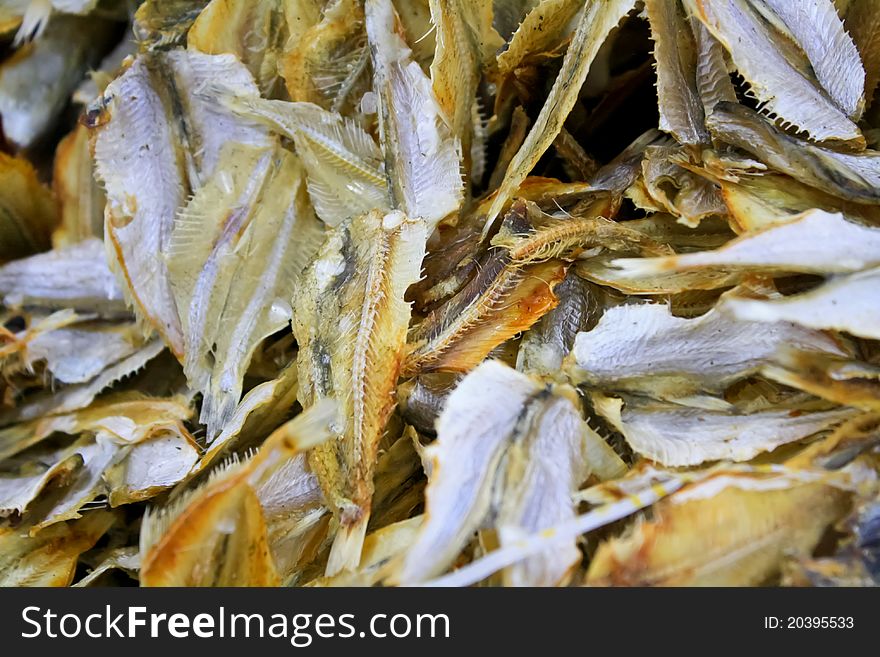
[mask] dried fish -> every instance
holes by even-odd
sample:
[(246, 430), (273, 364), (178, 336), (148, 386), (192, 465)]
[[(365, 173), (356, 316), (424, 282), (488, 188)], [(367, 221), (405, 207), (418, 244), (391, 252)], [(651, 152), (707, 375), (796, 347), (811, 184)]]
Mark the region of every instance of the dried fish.
[(856, 272), (880, 264), (880, 229), (867, 226), (846, 220), (842, 214), (814, 209), (758, 231), (748, 233), (714, 251), (689, 253), (670, 257), (614, 260), (611, 264), (622, 269), (625, 276), (639, 277), (705, 268), (738, 269), (761, 272), (798, 272), (824, 274)]
[(334, 0), (325, 6), (318, 21), (316, 2), (315, 17), (311, 17), (311, 12), (300, 10), (297, 15), (300, 23), (306, 23), (307, 27), (297, 41), (291, 38), (287, 41), (293, 46), (286, 51), (283, 58), (282, 70), (290, 100), (316, 104), (326, 110), (349, 115), (369, 90), (367, 78), (370, 55), (365, 30), (363, 3), (358, 0)]
[(857, 411), (845, 408), (809, 411), (795, 408), (744, 413), (687, 408), (673, 405), (647, 404), (593, 395), (593, 403), (596, 410), (624, 435), (629, 445), (639, 454), (667, 466), (683, 466), (718, 460), (747, 461), (764, 452), (823, 431), (853, 416)]
[[(589, 430), (564, 390), (552, 390), (497, 362), (489, 361), (475, 369), (452, 393), (438, 421), (438, 441), (426, 449), (426, 455), (432, 462), (426, 494), (426, 518), (394, 579), (407, 585), (420, 582), (445, 570), (491, 511), (498, 519), (501, 545), (519, 533), (537, 530), (540, 523), (562, 522), (574, 516), (571, 494), (592, 470), (613, 478), (622, 472), (611, 449), (594, 433)], [(510, 569), (506, 575), (511, 585), (552, 585), (566, 579), (568, 571), (579, 557), (572, 541), (563, 541), (550, 547), (546, 552)], [(502, 387), (506, 391), (503, 398), (496, 397), (491, 391)]]
[(105, 51), (112, 43), (115, 24), (101, 17), (59, 16), (51, 19), (39, 39), (23, 46), (10, 58), (0, 64), (0, 112), (4, 133), (10, 141), (20, 148), (31, 147), (47, 132), (59, 117), (73, 92), (88, 69), (97, 64)]
[(94, 161), (90, 151), (88, 130), (85, 126), (79, 125), (59, 143), (56, 153), (53, 176), (53, 185), (60, 208), (60, 224), (53, 234), (52, 239), (53, 246), (60, 248), (94, 237), (103, 238), (104, 209), (106, 199), (103, 191), (93, 176)]
[(126, 293), (140, 314), (154, 327), (177, 355), (184, 353), (184, 337), (172, 291), (165, 257), (170, 246), (175, 217), (190, 192), (195, 192), (210, 179), (220, 159), (222, 148), (228, 141), (262, 148), (271, 144), (267, 131), (239, 120), (200, 87), (219, 78), (230, 89), (258, 93), (249, 71), (231, 55), (211, 55), (179, 50), (140, 56), (124, 74), (112, 82), (89, 112), (89, 124), (95, 132), (96, 173), (105, 184), (108, 201), (105, 230), (113, 265), (119, 269)]
[(708, 141), (708, 133), (704, 125), (703, 107), (697, 87), (697, 59), (696, 46), (682, 6), (676, 0), (648, 0), (645, 5), (655, 47), (655, 58), (657, 62), (657, 85), (660, 114), (659, 129), (673, 134), (678, 142), (685, 144), (700, 144)]
[(300, 400), (305, 409), (324, 397), (336, 397), (343, 405), (345, 422), (339, 429), (340, 439), (314, 449), (309, 460), (340, 523), (326, 574), (357, 566), (370, 512), (373, 473), (379, 442), (394, 404), (394, 396), (410, 314), (409, 304), (403, 299), (407, 288), (418, 279), (427, 238), (425, 221), (407, 218), (401, 211), (383, 212), (373, 211), (346, 222), (328, 233), (325, 243), (306, 272), (294, 300), (294, 331), (299, 344)]
[[(292, 510), (278, 514), (278, 510), (290, 504), (298, 508), (297, 500), (311, 505), (311, 495), (303, 496), (298, 478), (275, 475), (290, 467), (289, 463), (299, 452), (313, 447), (331, 436), (331, 426), (336, 420), (336, 405), (325, 400), (277, 429), (267, 440), (258, 454), (245, 463), (233, 461), (215, 473), (209, 482), (167, 507), (146, 516), (140, 538), (141, 582), (148, 586), (167, 586), (171, 585), (204, 586), (215, 585), (238, 586), (278, 585), (282, 581), (272, 551), (270, 520), (276, 514), (287, 523)], [(231, 536), (224, 528), (235, 527)], [(285, 532), (280, 538), (289, 539)]]
[(577, 334), (573, 349), (564, 366), (576, 382), (620, 390), (651, 391), (664, 397), (683, 398), (701, 391), (718, 392), (735, 380), (755, 372), (784, 345), (842, 355), (841, 348), (826, 335), (782, 321), (767, 323), (751, 320), (732, 320), (731, 315), (715, 309), (696, 319), (685, 319), (673, 316), (665, 304), (643, 304), (617, 306), (607, 310), (593, 330)]
[[(437, 101), (450, 123), (451, 133), (459, 138), (466, 168), (477, 180), (483, 155), (479, 150), (480, 108), (477, 96), (482, 70), (491, 63), (494, 53), (501, 45), (501, 40), (492, 28), (492, 7), (490, 3), (473, 0), (453, 0), (449, 2), (430, 0), (431, 17), (436, 29), (436, 47), (431, 67), (432, 88)], [(478, 152), (475, 158), (472, 149)]]
[(765, 121), (755, 112), (741, 105), (720, 103), (707, 119), (707, 126), (715, 138), (740, 148), (754, 155), (778, 171), (785, 173), (804, 183), (846, 200), (875, 204), (880, 201), (876, 190), (880, 181), (880, 154), (869, 149), (858, 153), (838, 152), (802, 141), (781, 131)]
[(366, 28), (371, 50), (379, 117), (379, 131), (383, 146), (385, 170), (393, 207), (402, 211), (409, 217), (426, 220), (430, 232), (438, 222), (458, 209), (462, 201), (463, 185), (460, 171), (462, 154), (460, 138), (450, 131), (449, 121), (436, 97), (430, 80), (412, 58), (412, 53), (400, 31), (399, 19), (390, 0), (366, 0), (365, 9)]
[(0, 294), (5, 305), (12, 307), (36, 306), (49, 309), (72, 309), (111, 318), (127, 315), (125, 304), (121, 291), (104, 257), (104, 247), (99, 239), (88, 239), (70, 246), (13, 261), (0, 268)]
[(865, 0), (0, 0), (0, 222), (0, 584), (194, 586), (875, 585), (880, 428), (880, 231), (880, 106), (875, 101), (880, 69), (880, 9)]
[(371, 136), (355, 122), (310, 103), (271, 101), (248, 97), (238, 97), (229, 101), (238, 111), (265, 122), (271, 127), (294, 141), (308, 175), (308, 190), (317, 214), (327, 225), (336, 226), (346, 219), (376, 209), (390, 209), (390, 199), (385, 178), (381, 152)]
[(603, 544), (594, 556), (586, 581), (590, 585), (742, 586), (763, 584), (779, 572), (783, 558), (790, 554), (810, 554), (827, 526), (837, 521), (847, 510), (850, 494), (847, 490), (821, 482), (803, 483), (792, 482), (785, 474), (761, 478), (746, 475), (716, 477), (683, 488), (654, 507), (654, 519), (634, 525), (628, 534)]
[(212, 0), (199, 14), (187, 32), (187, 47), (209, 54), (231, 53), (244, 63), (255, 79), (262, 93), (269, 97), (276, 97), (282, 82), (279, 63), (282, 59), (288, 37), (288, 20), (295, 16), (295, 4), (279, 0), (255, 3), (244, 0)]
[(8, 587), (17, 586), (37, 587), (42, 586), (68, 586), (74, 578), (78, 557), (93, 546), (117, 519), (113, 513), (105, 511), (95, 511), (76, 521), (55, 525), (32, 537), (20, 529), (0, 528), (0, 585)]
[[(830, 82), (845, 80), (844, 87), (833, 89), (839, 94), (832, 100), (810, 76), (791, 61), (776, 30), (762, 18), (754, 3), (747, 0), (684, 0), (692, 12), (730, 54), (736, 67), (749, 84), (749, 92), (762, 103), (768, 112), (818, 141), (834, 141), (864, 147), (864, 139), (854, 122), (849, 117), (859, 115), (863, 94), (864, 72), (853, 44), (844, 31), (830, 0), (808, 3), (814, 13), (820, 5), (826, 12), (822, 27), (813, 29), (811, 19), (797, 20), (797, 10), (785, 10), (786, 2), (770, 2), (782, 10), (799, 33), (800, 41), (812, 56), (810, 63), (823, 69), (820, 75)], [(834, 75), (828, 70), (839, 66)], [(832, 30), (832, 21), (836, 23), (837, 31)]]
[(283, 150), (232, 145), (221, 153), (223, 162), (176, 218), (167, 250), (170, 259), (167, 270), (176, 308), (180, 311), (185, 353), (184, 366), (190, 386), (204, 394), (200, 420), (206, 427), (212, 441), (230, 419), (241, 396), (244, 372), (259, 341), (289, 324), (293, 314), (289, 304), (297, 276), (311, 255), (308, 234), (320, 235), (320, 230), (301, 189), (302, 173), (295, 156)]
[(140, 566), (139, 554), (136, 547), (122, 547), (107, 551), (103, 559), (84, 577), (72, 585), (76, 587), (86, 587), (95, 585), (104, 574), (112, 570), (119, 570), (124, 572), (135, 579)]
[(730, 298), (724, 308), (741, 321), (764, 322), (793, 322), (805, 327), (843, 331), (867, 338), (880, 339), (880, 311), (876, 303), (876, 286), (880, 278), (880, 268), (874, 268), (856, 273), (835, 277), (811, 291), (782, 298), (763, 300)]
[(871, 411), (880, 410), (880, 369), (866, 363), (814, 352), (807, 352), (790, 349), (779, 352), (772, 362), (762, 367), (761, 372), (764, 376), (780, 383), (840, 404)]

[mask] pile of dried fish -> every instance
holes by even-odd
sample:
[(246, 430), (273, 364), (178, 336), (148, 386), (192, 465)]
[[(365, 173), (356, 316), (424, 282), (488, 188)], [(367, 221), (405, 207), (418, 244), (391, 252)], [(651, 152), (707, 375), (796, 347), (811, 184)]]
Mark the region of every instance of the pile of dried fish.
[(0, 392), (0, 585), (825, 585), (880, 584), (880, 100), (880, 6), (864, 0), (0, 0)]

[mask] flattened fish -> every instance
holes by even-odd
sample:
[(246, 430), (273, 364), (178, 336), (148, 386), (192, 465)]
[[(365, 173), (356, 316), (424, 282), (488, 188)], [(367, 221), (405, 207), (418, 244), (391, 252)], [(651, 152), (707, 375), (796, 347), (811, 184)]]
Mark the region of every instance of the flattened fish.
[(263, 339), (286, 326), (292, 317), (290, 303), (296, 280), (321, 238), (321, 227), (310, 208), (302, 183), (302, 170), (295, 156), (280, 148), (255, 148), (232, 144), (222, 152), (223, 162), (176, 218), (167, 250), (169, 281), (180, 316), (184, 343), (184, 369), (191, 387), (204, 393), (200, 420), (212, 441), (229, 421), (241, 396), (244, 373), (255, 349)]
[(666, 391), (682, 397), (699, 390), (720, 391), (733, 381), (756, 371), (783, 346), (798, 345), (802, 348), (841, 354), (840, 347), (830, 338), (821, 333), (786, 322), (732, 321), (730, 315), (715, 309), (693, 320), (673, 316), (667, 305), (653, 304), (620, 305), (608, 309), (594, 329), (578, 334), (572, 351), (565, 365), (574, 381), (591, 385), (618, 389)]
[[(425, 457), (431, 462), (426, 498), (426, 518), (392, 580), (404, 584), (417, 584), (446, 570), (477, 529), (487, 525), (498, 528), (501, 546), (522, 532), (531, 532), (574, 517), (573, 492), (597, 465), (602, 472), (602, 461), (589, 458), (608, 451), (614, 460), (613, 451), (587, 427), (572, 402), (574, 391), (554, 390), (495, 361), (486, 361), (463, 380), (449, 398), (437, 424), (438, 440), (425, 449)], [(565, 582), (568, 572), (580, 557), (573, 540), (562, 540), (549, 545), (546, 551), (510, 568), (505, 575), (508, 585), (553, 585)], [(621, 472), (614, 466), (603, 474), (614, 476)], [(506, 392), (500, 397), (492, 391), (500, 389)]]
[(370, 44), (374, 74), (374, 90), (378, 98), (379, 129), (385, 162), (385, 169), (393, 207), (402, 211), (409, 217), (423, 219), (427, 222), (429, 235), (438, 222), (459, 209), (463, 194), (461, 171), (462, 146), (457, 136), (452, 133), (449, 126), (451, 118), (446, 115), (435, 97), (431, 81), (412, 58), (412, 52), (402, 36), (399, 19), (390, 0), (366, 0), (366, 28)]
[(313, 263), (309, 266), (294, 298), (294, 332), (299, 343), (300, 401), (305, 409), (326, 396), (338, 399), (346, 419), (338, 431), (340, 439), (314, 449), (309, 459), (321, 482), (327, 500), (336, 513), (339, 527), (327, 567), (327, 575), (357, 566), (369, 517), (373, 485), (372, 478), (379, 442), (395, 402), (394, 397), (410, 315), (409, 304), (403, 300), (407, 288), (419, 278), (427, 238), (425, 221), (407, 218), (398, 210), (386, 214), (375, 211), (351, 219), (331, 231)]
[(205, 86), (220, 80), (229, 88), (257, 94), (255, 83), (246, 68), (231, 55), (211, 55), (179, 50), (139, 56), (125, 73), (111, 83), (89, 112), (87, 119), (94, 132), (97, 173), (105, 185), (108, 200), (105, 229), (110, 260), (119, 271), (123, 287), (142, 318), (155, 328), (178, 357), (184, 354), (183, 331), (169, 281), (167, 258), (175, 216), (190, 194), (208, 182), (217, 165), (223, 145), (229, 141), (258, 147), (272, 144), (266, 129), (234, 117)]

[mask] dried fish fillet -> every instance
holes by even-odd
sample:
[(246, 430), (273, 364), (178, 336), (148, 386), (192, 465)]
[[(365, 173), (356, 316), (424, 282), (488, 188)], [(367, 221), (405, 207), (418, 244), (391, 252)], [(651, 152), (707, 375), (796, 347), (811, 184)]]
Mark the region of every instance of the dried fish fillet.
[(56, 525), (41, 532), (34, 537), (29, 536), (20, 529), (0, 528), (0, 585), (7, 587), (69, 586), (74, 577), (79, 555), (92, 547), (118, 518), (113, 513), (105, 511), (94, 511), (77, 521)]
[(0, 477), (0, 518), (5, 518), (11, 516), (22, 516), (30, 505), (49, 485), (70, 480), (74, 473), (83, 465), (82, 458), (76, 454), (59, 460), (54, 463), (45, 464), (41, 462), (42, 471), (32, 474), (16, 474), (11, 476), (7, 475)]
[(292, 465), (298, 454), (330, 438), (337, 413), (336, 404), (324, 400), (277, 429), (254, 457), (246, 462), (233, 461), (216, 472), (206, 484), (164, 508), (147, 514), (140, 537), (141, 583), (147, 586), (189, 585), (264, 586), (281, 584), (281, 578), (273, 553), (273, 544), (292, 538), (286, 531), (274, 536), (272, 524), (288, 523), (294, 510), (313, 504), (312, 488), (289, 468), (301, 469), (301, 465)]
[(817, 79), (837, 105), (853, 120), (858, 120), (864, 108), (865, 98), (865, 70), (853, 40), (846, 31), (832, 0), (810, 0), (806, 2), (793, 2), (789, 0), (760, 0), (776, 14), (807, 55)]
[(133, 17), (133, 30), (140, 45), (140, 51), (161, 50), (185, 44), (187, 33), (198, 16), (211, 0), (143, 0)]
[(108, 501), (111, 507), (148, 500), (180, 483), (192, 470), (199, 458), (200, 449), (192, 436), (180, 425), (158, 426), (149, 434), (125, 449), (102, 474), (108, 490)]
[(114, 364), (132, 355), (144, 345), (139, 328), (132, 322), (114, 324), (89, 322), (60, 328), (38, 335), (28, 344), (26, 359), (29, 365), (36, 361), (45, 361), (46, 368), (57, 382), (69, 384), (82, 383), (90, 380)]
[(279, 66), (288, 37), (287, 22), (288, 6), (284, 0), (270, 0), (266, 2), (254, 2), (247, 0), (213, 0), (201, 11), (186, 34), (187, 47), (209, 54), (232, 53), (248, 68), (264, 94), (269, 97), (274, 97), (282, 83)]
[(0, 294), (5, 305), (13, 307), (35, 306), (51, 309), (72, 309), (111, 318), (127, 315), (124, 299), (115, 278), (106, 263), (103, 243), (98, 239), (92, 238), (64, 248), (13, 261), (0, 268)]
[(679, 467), (717, 460), (747, 461), (764, 452), (773, 450), (781, 445), (802, 439), (832, 427), (858, 413), (853, 409), (841, 408), (815, 412), (786, 409), (745, 414), (668, 405), (632, 403), (611, 397), (593, 396), (595, 409), (624, 435), (629, 445), (638, 453), (665, 466)]
[(198, 472), (207, 470), (215, 460), (240, 443), (248, 444), (267, 435), (288, 416), (297, 399), (297, 368), (294, 362), (286, 366), (277, 378), (263, 383), (249, 390), (238, 405), (232, 417), (225, 425), (222, 432), (210, 443), (210, 447), (204, 454), (199, 463)]
[[(858, 99), (862, 94), (863, 79), (847, 79), (848, 84), (856, 85), (856, 99), (851, 98), (851, 90), (847, 88), (839, 100), (849, 108), (841, 109), (824, 93), (816, 82), (791, 62), (779, 44), (782, 40), (769, 24), (764, 21), (749, 0), (685, 0), (692, 12), (725, 47), (737, 68), (749, 84), (749, 90), (768, 111), (785, 123), (805, 132), (814, 140), (850, 143), (857, 147), (864, 147), (864, 137), (848, 115), (858, 113)], [(806, 46), (814, 55), (815, 61), (825, 65), (828, 56), (820, 53), (833, 52), (832, 58), (844, 55), (833, 44), (831, 34), (817, 31), (809, 35), (815, 45)], [(843, 41), (849, 41), (832, 7), (838, 26), (837, 36)], [(856, 55), (854, 64), (863, 76), (864, 72)], [(798, 23), (806, 29), (810, 23)], [(823, 0), (822, 5), (831, 3)]]
[(223, 162), (176, 218), (168, 246), (168, 278), (181, 319), (184, 344), (184, 367), (190, 386), (203, 394), (200, 422), (205, 425), (212, 441), (229, 421), (241, 395), (244, 372), (259, 342), (289, 324), (293, 314), (289, 304), (299, 272), (305, 265), (322, 232), (301, 189), (302, 171), (294, 155), (282, 149), (231, 145), (222, 152)]
[(820, 209), (831, 213), (841, 211), (847, 217), (875, 225), (880, 224), (880, 207), (841, 200), (824, 191), (806, 185), (787, 175), (770, 172), (762, 174), (739, 176), (736, 181), (719, 179), (719, 183), (730, 216), (739, 230), (751, 232), (784, 222), (793, 216), (814, 209)]
[(723, 47), (697, 18), (691, 17), (689, 21), (692, 31), (697, 52), (695, 68), (695, 74), (696, 84), (705, 115), (709, 116), (719, 102), (737, 102), (736, 93), (729, 75)]
[(438, 222), (458, 209), (462, 201), (463, 183), (460, 171), (462, 153), (460, 140), (449, 128), (450, 117), (446, 116), (436, 97), (430, 80), (412, 58), (412, 53), (402, 34), (399, 19), (390, 0), (365, 0), (365, 16), (374, 72), (374, 86), (378, 101), (379, 129), (385, 162), (385, 169), (393, 207), (403, 211), (408, 217), (426, 220), (430, 233)]
[(102, 560), (84, 577), (71, 586), (82, 587), (93, 586), (106, 573), (112, 570), (119, 570), (124, 572), (135, 579), (140, 566), (140, 561), (138, 552), (136, 547), (123, 547), (110, 550), (106, 552)]
[[(487, 361), (467, 376), (450, 396), (439, 419), (437, 441), (426, 449), (426, 457), (432, 461), (426, 493), (426, 518), (394, 579), (403, 584), (416, 584), (446, 569), (474, 532), (493, 515), (503, 545), (511, 536), (539, 529), (542, 525), (574, 517), (571, 495), (598, 462), (588, 461), (589, 443), (598, 441), (604, 450), (611, 451), (598, 436), (589, 431), (569, 397), (495, 361)], [(579, 557), (572, 541), (562, 541), (545, 552), (511, 568), (505, 575), (511, 585), (551, 585), (565, 579), (568, 571)], [(504, 397), (494, 396), (492, 389), (504, 388)]]
[(608, 309), (593, 330), (579, 333), (565, 367), (576, 382), (627, 390), (662, 390), (681, 397), (700, 390), (720, 391), (733, 381), (756, 371), (782, 347), (796, 345), (801, 348), (840, 354), (840, 349), (832, 339), (820, 333), (785, 322), (764, 323), (752, 320), (731, 321), (731, 316), (716, 309), (694, 319), (685, 319), (673, 316), (665, 304), (623, 305)]
[(783, 384), (840, 404), (869, 411), (880, 410), (880, 368), (865, 363), (818, 353), (793, 350), (785, 350), (776, 355), (774, 362), (763, 367), (761, 373), (766, 377)]
[(681, 490), (654, 507), (654, 520), (636, 524), (629, 533), (601, 545), (590, 566), (586, 582), (591, 585), (718, 586), (746, 586), (763, 584), (779, 572), (784, 556), (791, 554), (809, 554), (818, 542), (826, 528), (846, 512), (850, 495), (847, 491), (820, 483), (793, 484), (781, 481), (782, 488), (775, 488), (773, 480), (749, 480), (746, 475), (745, 481), (731, 480), (719, 491), (712, 480)]
[(520, 20), (515, 21), (518, 26), (508, 41), (507, 48), (497, 56), (498, 78), (503, 79), (525, 64), (531, 56), (539, 55), (555, 49), (571, 31), (572, 23), (583, 8), (583, 3), (577, 0), (539, 0), (531, 10)]
[(698, 144), (707, 142), (709, 136), (704, 124), (704, 112), (697, 86), (697, 68), (696, 46), (683, 8), (677, 0), (647, 0), (645, 6), (654, 42), (654, 54), (657, 65), (657, 89), (660, 114), (659, 128), (670, 133), (682, 144)]
[(824, 274), (854, 272), (880, 264), (880, 229), (848, 221), (841, 213), (829, 213), (816, 208), (759, 231), (748, 233), (714, 251), (690, 253), (662, 258), (613, 260), (611, 264), (622, 269), (624, 276), (642, 277), (647, 275), (686, 271), (703, 268), (738, 269), (742, 268), (760, 272), (798, 272)]
[(410, 313), (409, 304), (403, 299), (407, 288), (418, 279), (427, 239), (427, 228), (423, 220), (407, 218), (398, 210), (386, 214), (376, 211), (351, 219), (331, 231), (313, 263), (308, 267), (294, 298), (294, 331), (300, 347), (298, 352), (300, 400), (305, 409), (327, 396), (339, 399), (346, 421), (339, 428), (340, 439), (312, 450), (310, 464), (319, 478), (327, 500), (338, 516), (339, 528), (327, 568), (327, 575), (358, 565), (365, 530), (369, 520), (373, 470), (377, 455), (378, 445), (395, 402), (394, 397)]
[(811, 291), (783, 298), (764, 300), (730, 298), (724, 308), (741, 321), (760, 322), (793, 322), (805, 327), (843, 331), (871, 339), (880, 339), (880, 310), (876, 301), (876, 286), (880, 280), (880, 268), (873, 269), (833, 278)]
[[(436, 29), (436, 48), (431, 67), (431, 78), (433, 91), (439, 105), (449, 121), (452, 135), (458, 136), (465, 161), (465, 170), (477, 178), (482, 165), (479, 140), (480, 125), (479, 106), (477, 97), (482, 71), (492, 60), (494, 52), (501, 46), (500, 39), (492, 27), (492, 4), (476, 0), (453, 0), (449, 2), (430, 0), (431, 17)], [(473, 156), (472, 148), (477, 149), (477, 157)]]
[(820, 189), (840, 198), (861, 203), (879, 204), (880, 200), (877, 190), (880, 183), (880, 153), (869, 149), (859, 153), (844, 153), (811, 144), (790, 136), (769, 124), (755, 112), (741, 105), (721, 102), (707, 119), (707, 126), (715, 138), (745, 150), (778, 171), (785, 173), (806, 184)]
[(220, 78), (228, 89), (257, 94), (256, 86), (248, 70), (231, 55), (207, 55), (191, 51), (176, 50), (140, 56), (124, 74), (111, 83), (87, 115), (94, 132), (97, 174), (105, 185), (108, 202), (105, 227), (108, 248), (128, 296), (140, 314), (154, 327), (177, 355), (184, 354), (184, 336), (170, 284), (166, 257), (170, 244), (175, 217), (190, 193), (198, 190), (210, 179), (219, 161), (224, 144), (231, 142), (263, 148), (272, 144), (266, 130), (236, 118), (204, 86)]
[(237, 111), (264, 122), (288, 138), (293, 139), (299, 155), (308, 174), (308, 190), (317, 214), (327, 225), (336, 226), (346, 219), (376, 209), (390, 209), (390, 199), (383, 167), (382, 154), (372, 137), (354, 121), (310, 103), (261, 100), (255, 97), (237, 97), (228, 101)]

